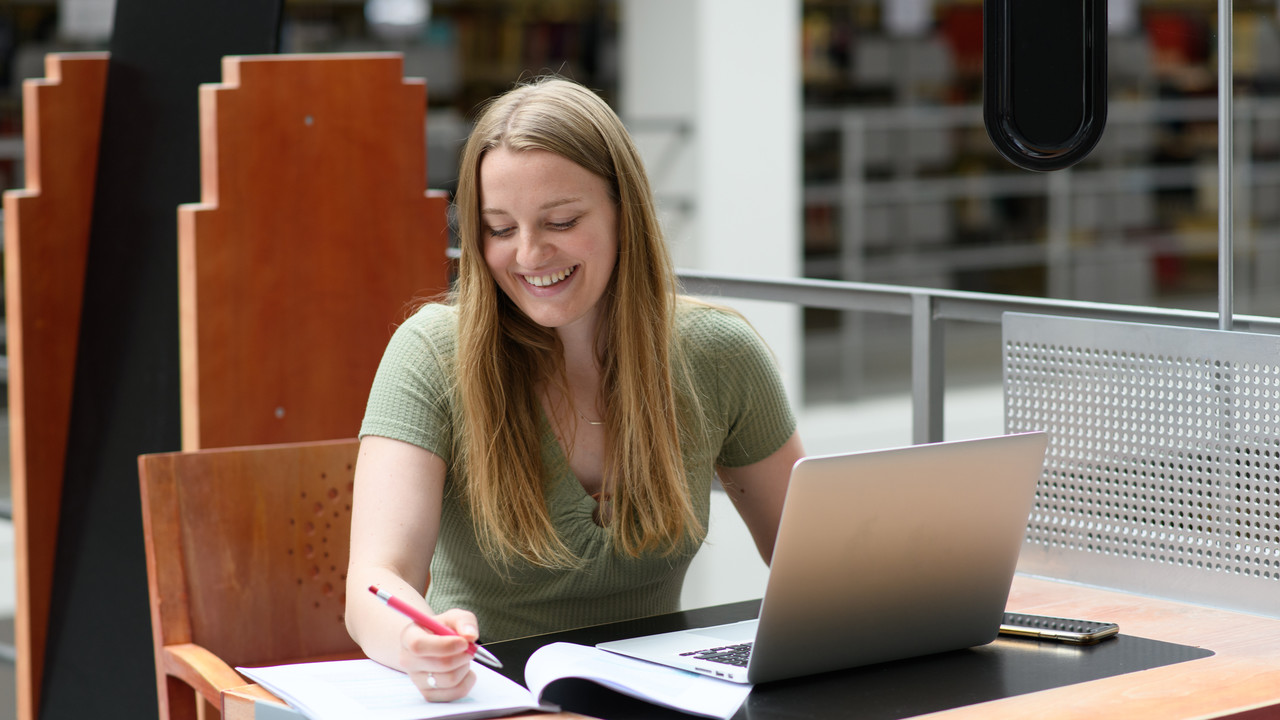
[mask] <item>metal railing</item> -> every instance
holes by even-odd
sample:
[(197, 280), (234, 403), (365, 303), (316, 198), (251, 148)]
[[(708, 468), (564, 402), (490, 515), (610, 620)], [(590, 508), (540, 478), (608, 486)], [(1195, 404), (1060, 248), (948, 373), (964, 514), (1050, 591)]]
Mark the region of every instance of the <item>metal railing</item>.
[[(1053, 299), (854, 282), (807, 279), (771, 279), (683, 269), (678, 272), (686, 293), (790, 303), (805, 307), (910, 317), (911, 327), (912, 442), (919, 443), (943, 440), (945, 323), (952, 320), (999, 325), (1005, 311), (1211, 329), (1220, 328), (1220, 315), (1210, 312)], [(1280, 319), (1258, 316), (1234, 315), (1231, 326), (1233, 330), (1280, 334)]]

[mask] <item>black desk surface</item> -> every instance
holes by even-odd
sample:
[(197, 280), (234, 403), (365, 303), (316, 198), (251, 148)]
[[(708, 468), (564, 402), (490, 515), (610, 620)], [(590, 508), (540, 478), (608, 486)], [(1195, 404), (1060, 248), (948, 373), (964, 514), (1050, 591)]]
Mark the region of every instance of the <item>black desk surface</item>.
[[(1280, 717), (1280, 617), (1255, 615), (1019, 574), (1014, 579), (1008, 606), (1018, 611), (1117, 621), (1124, 636), (1091, 648), (1070, 648), (1027, 641), (1001, 640), (986, 648), (758, 686), (740, 712), (738, 718), (789, 718), (894, 717), (926, 712), (941, 705), (960, 705), (945, 715), (956, 720), (1025, 720), (1032, 717), (1059, 720), (1201, 720), (1226, 717), (1243, 720)], [(536, 647), (556, 639), (588, 644), (615, 637), (739, 619), (755, 614), (756, 603), (742, 603), (643, 620), (491, 645), (519, 680), (527, 657)], [(299, 717), (264, 689), (252, 684), (222, 692), (224, 720), (263, 720)], [(610, 699), (569, 688), (578, 703), (568, 709), (602, 718), (661, 718), (665, 715), (651, 706), (626, 708)], [(992, 696), (1005, 698), (994, 702), (979, 702)], [(1085, 682), (1101, 674), (1113, 676)]]
[[(1027, 639), (1001, 638), (987, 646), (755, 686), (734, 720), (858, 717), (876, 719), (896, 719), (1153, 668), (1212, 655), (1209, 650), (1125, 635), (1091, 646), (1080, 647)], [(505, 675), (524, 685), (523, 671), (526, 660), (538, 648), (553, 641), (589, 645), (608, 640), (749, 619), (758, 615), (759, 601), (749, 601), (487, 645), (503, 662)], [(612, 720), (683, 718), (687, 716), (627, 698), (582, 681), (561, 681), (554, 697), (567, 710)]]

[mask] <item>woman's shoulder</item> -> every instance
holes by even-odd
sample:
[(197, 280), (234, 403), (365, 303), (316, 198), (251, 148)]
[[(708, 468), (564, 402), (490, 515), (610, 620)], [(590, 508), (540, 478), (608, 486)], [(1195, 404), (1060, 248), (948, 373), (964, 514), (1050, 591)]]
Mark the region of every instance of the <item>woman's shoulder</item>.
[(722, 350), (747, 344), (756, 344), (761, 342), (759, 335), (747, 319), (734, 309), (682, 296), (677, 303), (676, 322), (677, 334), (687, 347), (714, 350)]
[(458, 315), (456, 307), (445, 303), (428, 303), (417, 309), (402, 322), (396, 330), (393, 344), (397, 344), (434, 349), (437, 352), (449, 352), (456, 344), (458, 333)]
[(412, 323), (421, 324), (438, 324), (443, 323), (456, 325), (458, 315), (456, 306), (446, 302), (427, 302), (418, 307), (406, 320), (406, 324)]
[(407, 328), (415, 332), (431, 335), (444, 334), (456, 334), (458, 325), (458, 317), (457, 308), (451, 304), (440, 302), (431, 302), (423, 305), (416, 310), (402, 323), (401, 328)]

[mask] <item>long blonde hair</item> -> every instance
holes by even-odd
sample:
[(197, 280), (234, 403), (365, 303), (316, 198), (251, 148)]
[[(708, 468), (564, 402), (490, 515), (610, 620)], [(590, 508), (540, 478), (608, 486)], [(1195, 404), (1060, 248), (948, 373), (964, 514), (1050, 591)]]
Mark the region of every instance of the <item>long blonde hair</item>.
[[(518, 558), (543, 567), (573, 567), (579, 560), (555, 533), (545, 499), (538, 383), (563, 382), (562, 349), (556, 332), (532, 322), (501, 292), (483, 259), (478, 180), (481, 161), (493, 149), (550, 151), (604, 178), (617, 208), (618, 261), (601, 301), (604, 309), (598, 338), (606, 428), (605, 489), (611, 501), (610, 531), (615, 549), (633, 557), (649, 551), (672, 552), (706, 535), (693, 507), (681, 453), (686, 433), (702, 433), (698, 399), (687, 381), (687, 370), (674, 338), (677, 283), (656, 213), (652, 192), (640, 156), (620, 119), (601, 98), (574, 82), (545, 77), (520, 86), (494, 100), (483, 110), (463, 150), (455, 206), (461, 250), (453, 301), (459, 309), (458, 382), (458, 444), (461, 475), (478, 540), (490, 558), (505, 564)], [(682, 428), (681, 417), (694, 426)]]

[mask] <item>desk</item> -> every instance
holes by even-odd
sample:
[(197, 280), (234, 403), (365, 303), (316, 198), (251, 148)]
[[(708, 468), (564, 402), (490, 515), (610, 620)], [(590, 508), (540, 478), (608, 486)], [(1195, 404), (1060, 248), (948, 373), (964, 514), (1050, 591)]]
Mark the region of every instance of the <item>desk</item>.
[[(1009, 609), (1045, 614), (1118, 621), (1122, 634), (1210, 649), (1214, 656), (948, 710), (930, 716), (949, 720), (1049, 718), (1114, 718), (1164, 720), (1232, 717), (1241, 720), (1280, 717), (1280, 620), (1072, 585), (1045, 579), (1016, 576), (1008, 603)], [(300, 718), (254, 685), (223, 693), (227, 720), (295, 720)], [(544, 720), (581, 717), (570, 714), (534, 716)], [(670, 617), (705, 616), (714, 610), (699, 610)], [(492, 647), (501, 656), (501, 642)]]

